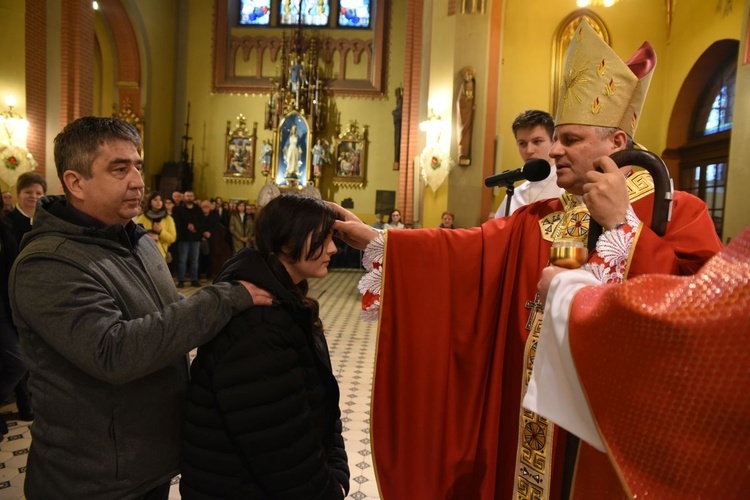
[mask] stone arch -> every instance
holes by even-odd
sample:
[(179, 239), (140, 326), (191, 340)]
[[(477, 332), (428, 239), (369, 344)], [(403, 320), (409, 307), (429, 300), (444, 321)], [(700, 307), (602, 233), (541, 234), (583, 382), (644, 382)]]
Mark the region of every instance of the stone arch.
[(730, 55), (737, 54), (739, 41), (731, 39), (724, 39), (715, 42), (699, 57), (686, 77), (675, 101), (668, 125), (666, 147), (662, 156), (669, 169), (671, 176), (677, 180), (679, 176), (679, 157), (678, 148), (687, 143), (690, 137), (690, 129), (692, 122), (692, 116), (705, 88)]
[(138, 113), (141, 108), (141, 64), (138, 43), (132, 22), (121, 0), (100, 0), (100, 7), (101, 13), (111, 33), (116, 53), (117, 72), (118, 109), (122, 110), (127, 101), (130, 107)]

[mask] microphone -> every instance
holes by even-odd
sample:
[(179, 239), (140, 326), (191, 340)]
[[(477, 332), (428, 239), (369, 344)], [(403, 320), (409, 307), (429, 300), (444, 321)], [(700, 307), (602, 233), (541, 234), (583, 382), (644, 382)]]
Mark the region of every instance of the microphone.
[(530, 159), (520, 168), (513, 170), (507, 170), (495, 175), (489, 176), (484, 181), (486, 187), (509, 186), (520, 180), (539, 181), (545, 179), (550, 174), (551, 168), (549, 162), (543, 159)]

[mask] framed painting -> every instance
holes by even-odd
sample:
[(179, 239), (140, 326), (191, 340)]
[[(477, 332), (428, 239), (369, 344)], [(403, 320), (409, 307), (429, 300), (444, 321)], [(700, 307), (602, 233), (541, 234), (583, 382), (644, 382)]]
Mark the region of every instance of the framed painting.
[(238, 126), (231, 130), (231, 122), (227, 120), (225, 156), (225, 163), (223, 175), (226, 180), (233, 180), (240, 181), (245, 180), (250, 181), (254, 179), (254, 166), (256, 143), (257, 123), (254, 123), (252, 132), (247, 129), (245, 116), (241, 114), (237, 118)]
[(364, 187), (366, 176), (366, 125), (363, 132), (359, 131), (357, 121), (349, 123), (348, 130), (340, 134), (334, 141), (332, 159), (335, 170), (333, 180), (334, 184), (341, 185), (347, 185), (353, 187)]
[(282, 119), (276, 135), (275, 160), (274, 158), (275, 172), (274, 177), (277, 185), (281, 187), (294, 188), (307, 185), (309, 178), (309, 171), (311, 148), (311, 135), (308, 123), (304, 116), (297, 112), (291, 112)]

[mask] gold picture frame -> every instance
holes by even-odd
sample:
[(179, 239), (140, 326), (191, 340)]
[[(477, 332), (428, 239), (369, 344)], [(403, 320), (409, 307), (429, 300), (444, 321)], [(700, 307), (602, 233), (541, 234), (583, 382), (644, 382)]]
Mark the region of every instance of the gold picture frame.
[(225, 149), (225, 162), (223, 176), (226, 181), (251, 182), (255, 177), (255, 157), (257, 138), (257, 122), (254, 122), (252, 132), (246, 126), (246, 120), (243, 114), (239, 114), (236, 119), (238, 123), (234, 129), (231, 129), (231, 122), (227, 121)]
[(367, 125), (360, 131), (357, 121), (349, 122), (349, 128), (334, 139), (331, 161), (334, 167), (333, 184), (363, 188), (366, 181), (367, 137)]

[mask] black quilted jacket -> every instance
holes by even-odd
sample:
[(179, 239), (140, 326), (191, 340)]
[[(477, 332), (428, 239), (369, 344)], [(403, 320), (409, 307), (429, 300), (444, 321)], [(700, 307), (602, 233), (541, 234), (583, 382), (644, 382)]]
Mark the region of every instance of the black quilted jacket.
[(288, 288), (292, 286), (288, 275), (277, 277), (259, 254), (252, 250), (244, 250), (229, 260), (218, 280), (245, 279), (273, 293), (280, 302), (277, 306), (252, 308), (234, 318), (212, 341), (201, 347), (192, 365), (183, 441), (180, 491), (184, 499), (230, 498), (243, 499), (343, 499), (342, 485), (348, 492), (349, 473), (341, 430), (338, 386), (332, 371), (326, 342), (322, 333), (313, 331), (312, 314)]

